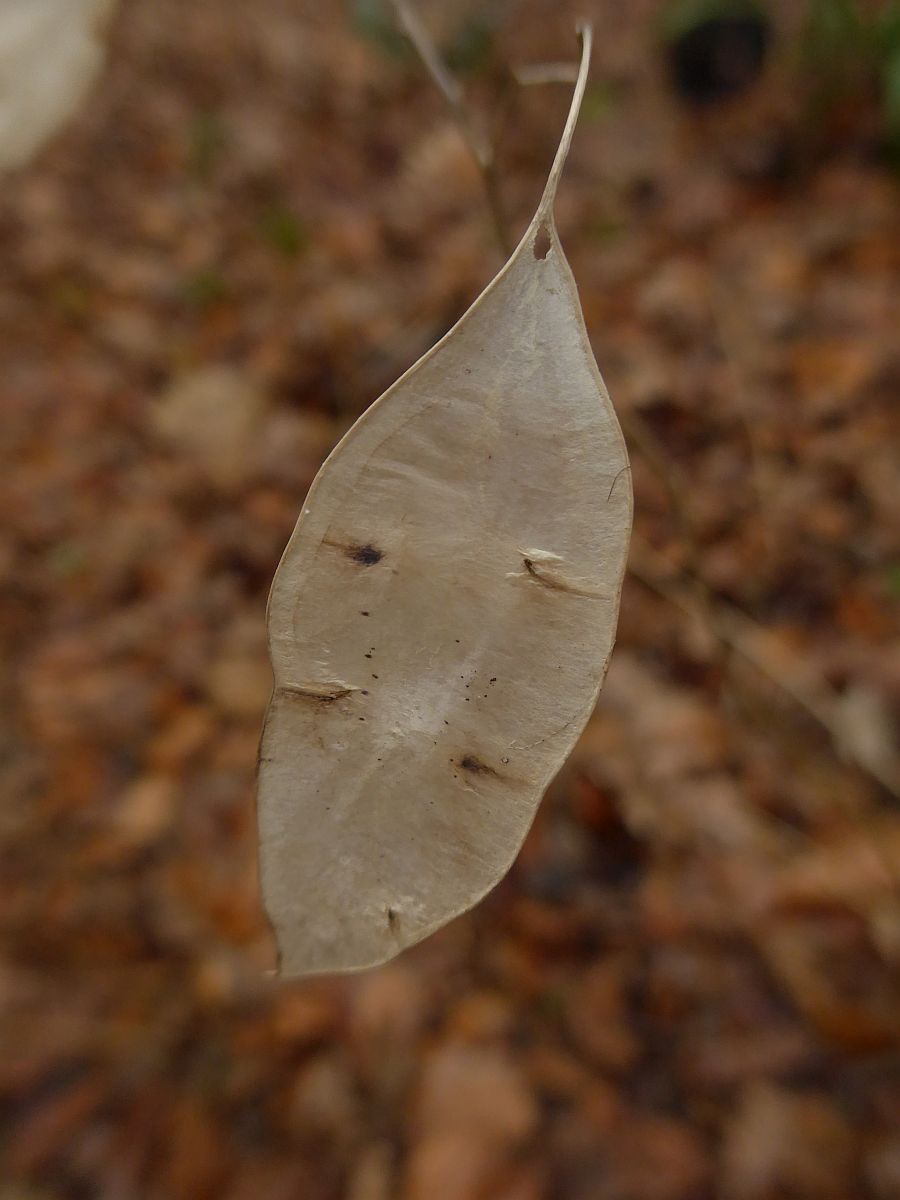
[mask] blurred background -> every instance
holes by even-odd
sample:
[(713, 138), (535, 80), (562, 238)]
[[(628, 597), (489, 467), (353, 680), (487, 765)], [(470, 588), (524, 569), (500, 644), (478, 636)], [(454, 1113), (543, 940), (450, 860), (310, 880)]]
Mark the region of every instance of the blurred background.
[(536, 205), (569, 102), (570, 86), (533, 67), (575, 60), (574, 19), (588, 15), (597, 29), (592, 76), (557, 210), (598, 361), (622, 418), (632, 456), (637, 524), (616, 652), (595, 718), (546, 800), (512, 874), (480, 907), (396, 962), (358, 977), (279, 983), (257, 888), (254, 759), (270, 682), (263, 621), (268, 584), (317, 467), (347, 426), (463, 312), (502, 262), (480, 178), (445, 106), (384, 2), (122, 0), (111, 25), (108, 62), (75, 119), (0, 188), (0, 639), (0, 843), (2, 891), (0, 1200), (888, 1200), (900, 1196), (900, 795), (896, 734), (900, 700), (900, 467), (900, 5), (892, 1), (443, 0), (416, 5), (494, 146), (507, 235), (517, 241)]

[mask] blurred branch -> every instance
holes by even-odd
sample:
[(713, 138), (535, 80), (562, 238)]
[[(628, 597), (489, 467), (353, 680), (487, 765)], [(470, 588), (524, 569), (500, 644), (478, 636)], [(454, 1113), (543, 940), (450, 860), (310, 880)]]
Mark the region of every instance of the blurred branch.
[[(763, 628), (741, 610), (721, 599), (714, 600), (702, 579), (700, 583), (706, 594), (706, 603), (700, 615), (707, 620), (715, 637), (728, 646), (816, 722), (828, 735), (836, 755), (866, 774), (896, 799), (900, 800), (900, 764), (894, 763), (887, 769), (862, 759), (847, 747), (836, 706), (836, 696), (824, 682), (807, 683), (789, 675), (766, 653), (762, 643)], [(633, 534), (629, 571), (632, 576), (663, 599), (689, 616), (697, 615), (696, 595), (681, 583), (666, 578), (664, 567), (653, 562), (658, 556), (638, 534)]]
[[(761, 347), (753, 344), (753, 335), (746, 312), (739, 299), (739, 288), (736, 280), (726, 280), (717, 275), (715, 282), (714, 324), (720, 347), (726, 360), (728, 373), (733, 384), (733, 393), (748, 450), (755, 501), (758, 513), (764, 511), (764, 497), (773, 494), (778, 482), (776, 467), (759, 434), (756, 413), (763, 407), (758, 403), (762, 392), (757, 369), (757, 364), (761, 355)], [(767, 533), (765, 523), (762, 523), (763, 535)]]
[(508, 223), (502, 203), (496, 168), (496, 156), (490, 139), (478, 130), (467, 107), (462, 88), (457, 79), (449, 72), (428, 32), (413, 5), (404, 0), (391, 0), (399, 25), (412, 44), (429, 74), (446, 102), (456, 126), (467, 145), (478, 168), (498, 244), (504, 257), (508, 257), (512, 249)]
[(577, 81), (578, 71), (577, 64), (568, 62), (525, 65), (513, 69), (512, 73), (516, 83), (522, 86), (530, 86), (550, 84), (573, 84)]

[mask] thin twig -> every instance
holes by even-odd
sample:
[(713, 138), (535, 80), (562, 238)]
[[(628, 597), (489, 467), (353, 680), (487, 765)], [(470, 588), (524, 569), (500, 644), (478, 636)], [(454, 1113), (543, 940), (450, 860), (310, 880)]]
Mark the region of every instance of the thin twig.
[(593, 27), (588, 21), (578, 25), (577, 32), (581, 42), (581, 58), (576, 82), (565, 124), (532, 225), (539, 224), (550, 218), (552, 223), (552, 213), (560, 180), (568, 157), (587, 85), (593, 41)]
[(426, 69), (446, 102), (451, 114), (477, 165), (498, 244), (505, 258), (513, 251), (509, 227), (502, 202), (496, 168), (496, 158), (492, 142), (478, 130), (468, 110), (461, 85), (447, 69), (432, 39), (414, 7), (405, 0), (391, 0), (400, 26), (411, 42)]
[[(760, 347), (751, 345), (752, 333), (746, 309), (734, 280), (727, 281), (719, 277), (715, 289), (713, 310), (715, 331), (726, 362), (727, 377), (731, 380), (734, 399), (743, 428), (750, 461), (751, 474), (757, 511), (763, 512), (765, 497), (774, 494), (779, 482), (775, 462), (761, 439), (756, 417), (761, 389), (757, 367), (760, 356)], [(772, 541), (763, 525), (763, 535)]]
[[(702, 613), (716, 639), (727, 645), (816, 722), (828, 735), (837, 756), (851, 762), (855, 767), (868, 775), (895, 798), (900, 799), (900, 771), (863, 760), (846, 746), (836, 708), (836, 697), (825, 684), (810, 686), (790, 677), (773, 662), (759, 646), (760, 627), (746, 613), (722, 600), (712, 601), (709, 594)], [(637, 534), (633, 534), (629, 573), (646, 587), (689, 616), (697, 615), (696, 597), (684, 586), (665, 579), (663, 569), (655, 569), (652, 563), (654, 553)]]
[(517, 84), (524, 87), (552, 84), (572, 84), (576, 82), (578, 73), (577, 64), (570, 62), (532, 64), (514, 68), (511, 73)]

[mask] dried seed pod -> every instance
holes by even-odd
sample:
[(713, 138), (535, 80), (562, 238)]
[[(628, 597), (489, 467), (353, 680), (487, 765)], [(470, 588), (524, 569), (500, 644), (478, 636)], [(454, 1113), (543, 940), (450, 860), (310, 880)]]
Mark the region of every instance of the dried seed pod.
[(509, 870), (541, 798), (592, 713), (612, 648), (631, 523), (631, 486), (624, 440), (590, 349), (574, 281), (558, 239), (551, 210), (586, 82), (591, 36), (586, 30), (579, 77), (564, 134), (537, 214), (510, 260), (456, 326), (362, 416), (329, 457), (314, 483), (275, 577), (269, 604), (269, 634), (275, 681), (260, 750), (259, 809), (263, 895), (287, 974), (357, 969), (383, 962), (474, 905)]

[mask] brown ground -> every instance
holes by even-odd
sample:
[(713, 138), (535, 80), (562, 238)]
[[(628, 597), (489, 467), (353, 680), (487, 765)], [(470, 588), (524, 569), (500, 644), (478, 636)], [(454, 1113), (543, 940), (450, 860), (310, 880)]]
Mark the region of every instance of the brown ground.
[[(0, 194), (2, 415), (0, 756), (3, 907), (2, 1200), (394, 1200), (890, 1200), (900, 1194), (900, 824), (895, 726), (899, 706), (900, 187), (876, 154), (877, 115), (864, 92), (812, 125), (792, 53), (778, 53), (761, 84), (711, 115), (693, 116), (666, 90), (648, 4), (596, 0), (595, 79), (560, 198), (559, 219), (601, 367), (625, 422), (635, 467), (636, 541), (616, 654), (596, 717), (546, 802), (515, 870), (480, 909), (391, 966), (354, 979), (282, 985), (266, 975), (274, 954), (258, 900), (253, 765), (269, 683), (263, 620), (267, 585), (317, 465), (343, 428), (465, 308), (498, 265), (477, 181), (460, 141), (415, 60), (398, 58), (343, 7), (307, 0), (125, 1), (107, 73), (73, 126)], [(572, 57), (574, 3), (503, 2), (493, 51), (471, 84), (478, 111), (506, 112), (497, 134), (512, 229), (520, 232), (537, 198), (568, 99), (566, 87), (502, 88), (504, 65)], [(449, 30), (463, 5), (440, 6)]]

